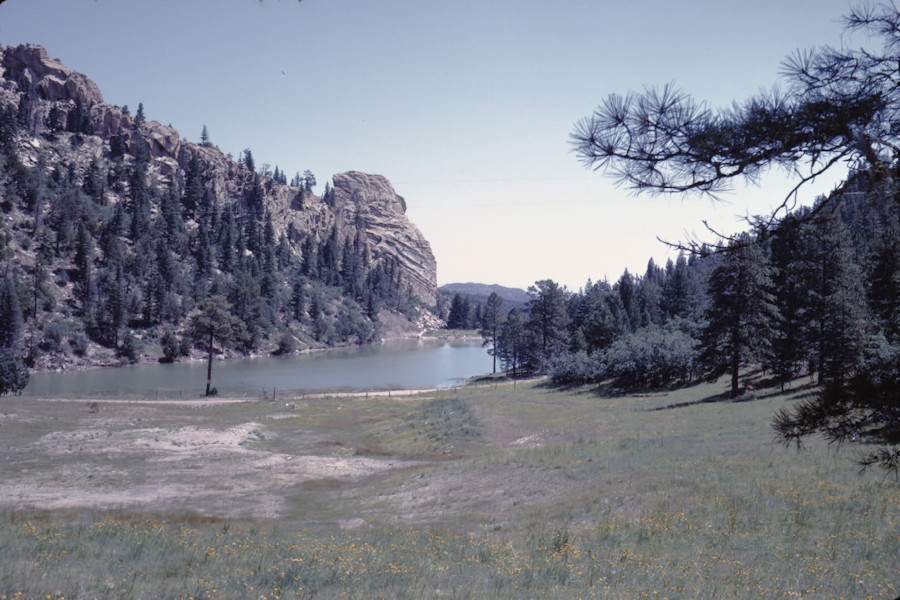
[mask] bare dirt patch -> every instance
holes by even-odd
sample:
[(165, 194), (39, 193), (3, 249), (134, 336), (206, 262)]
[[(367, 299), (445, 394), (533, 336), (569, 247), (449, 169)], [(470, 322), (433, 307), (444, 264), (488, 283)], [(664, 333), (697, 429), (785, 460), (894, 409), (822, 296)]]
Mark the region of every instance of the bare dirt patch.
[[(259, 443), (275, 436), (260, 422), (240, 420), (245, 414), (222, 414), (220, 410), (185, 406), (138, 403), (119, 404), (112, 408), (105, 405), (102, 411), (115, 416), (90, 415), (82, 406), (78, 413), (58, 402), (33, 401), (14, 413), (6, 412), (2, 421), (3, 473), (0, 477), (0, 506), (11, 508), (58, 509), (89, 508), (201, 514), (227, 518), (279, 518), (290, 509), (290, 498), (307, 483), (319, 480), (352, 481), (400, 466), (402, 462), (378, 457), (312, 455), (299, 448), (297, 454), (261, 448)], [(67, 413), (70, 419), (48, 417), (52, 414)]]

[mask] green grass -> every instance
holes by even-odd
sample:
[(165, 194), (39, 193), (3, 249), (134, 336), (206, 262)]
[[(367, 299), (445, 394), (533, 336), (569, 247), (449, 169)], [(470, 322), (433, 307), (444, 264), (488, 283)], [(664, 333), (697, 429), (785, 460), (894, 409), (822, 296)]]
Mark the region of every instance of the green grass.
[[(104, 406), (93, 416), (62, 403), (3, 400), (0, 413), (17, 414), (20, 421), (0, 421), (0, 482), (38, 477), (42, 481), (64, 481), (89, 460), (77, 452), (44, 456), (33, 442), (53, 431), (87, 431), (98, 417), (109, 419), (114, 436), (138, 428), (170, 428), (184, 424), (222, 430), (252, 420), (261, 431), (243, 446), (263, 456), (287, 454), (389, 463), (393, 467), (355, 478), (327, 477), (259, 489), (283, 502), (277, 519), (246, 519), (235, 513), (231, 488), (189, 504), (189, 514), (172, 505), (106, 510), (84, 508), (47, 512), (8, 508), (0, 521), (0, 598), (783, 598), (893, 598), (900, 594), (900, 484), (873, 472), (861, 476), (851, 460), (856, 447), (840, 453), (813, 439), (801, 453), (774, 443), (769, 421), (793, 396), (765, 394), (743, 402), (712, 402), (723, 388), (708, 384), (660, 395), (607, 397), (591, 389), (559, 391), (522, 383), (445, 391), (412, 398), (350, 398), (223, 405), (203, 409), (160, 405)], [(117, 473), (139, 468), (140, 456), (94, 456), (97, 471)], [(108, 475), (117, 486), (144, 479), (146, 475)], [(218, 482), (195, 465), (193, 475), (207, 488)], [(177, 468), (152, 474), (180, 481)]]

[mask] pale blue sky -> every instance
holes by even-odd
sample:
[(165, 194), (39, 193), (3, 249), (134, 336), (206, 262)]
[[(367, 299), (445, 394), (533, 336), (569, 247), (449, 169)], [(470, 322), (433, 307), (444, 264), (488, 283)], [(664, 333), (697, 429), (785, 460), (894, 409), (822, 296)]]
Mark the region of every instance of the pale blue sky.
[(642, 273), (650, 256), (661, 264), (674, 255), (655, 238), (676, 240), (703, 233), (702, 218), (726, 232), (742, 228), (735, 216), (764, 212), (781, 201), (788, 184), (779, 177), (731, 195), (718, 205), (701, 198), (633, 197), (606, 176), (586, 170), (570, 151), (568, 137), (575, 122), (588, 115), (608, 95), (672, 82), (719, 107), (775, 84), (782, 59), (796, 49), (825, 44), (840, 45), (846, 0), (453, 0), (140, 0), (8, 0), (0, 5), (0, 44), (34, 43), (96, 82), (108, 103), (136, 108), (142, 101), (147, 118), (174, 126), (187, 140), (198, 141), (204, 123), (214, 144), (236, 156), (249, 146), (257, 164), (277, 165), (289, 175), (309, 169), (319, 178), (318, 193), (333, 173), (354, 170), (383, 174), (407, 200), (408, 214), (431, 243), (437, 260), (439, 284), (469, 281), (524, 287), (548, 277), (577, 290), (588, 278), (615, 280), (625, 268)]

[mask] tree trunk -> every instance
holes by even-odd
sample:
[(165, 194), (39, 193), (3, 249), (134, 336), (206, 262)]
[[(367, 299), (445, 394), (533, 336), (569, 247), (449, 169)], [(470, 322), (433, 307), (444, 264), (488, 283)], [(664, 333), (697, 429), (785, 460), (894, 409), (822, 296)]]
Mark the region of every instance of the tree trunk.
[(733, 350), (731, 369), (731, 398), (736, 398), (739, 394), (739, 379), (740, 357), (740, 353), (736, 346), (734, 352)]
[(207, 378), (205, 395), (208, 396), (210, 395), (211, 383), (211, 375), (213, 355), (213, 334), (211, 331), (210, 334), (208, 352), (208, 361)]
[(496, 374), (497, 370), (497, 360), (496, 356), (497, 350), (497, 333), (495, 328), (492, 338), (492, 347), (493, 369), (493, 374)]

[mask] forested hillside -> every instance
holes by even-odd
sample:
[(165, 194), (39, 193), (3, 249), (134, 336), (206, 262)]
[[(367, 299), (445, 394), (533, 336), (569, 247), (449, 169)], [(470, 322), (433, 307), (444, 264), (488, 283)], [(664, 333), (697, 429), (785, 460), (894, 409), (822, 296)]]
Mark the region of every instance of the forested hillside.
[(64, 368), (77, 364), (112, 364), (159, 358), (166, 360), (208, 350), (204, 333), (198, 341), (199, 307), (216, 305), (243, 325), (216, 339), (215, 354), (282, 353), (306, 348), (365, 343), (379, 337), (380, 316), (390, 312), (415, 321), (434, 308), (436, 294), (434, 259), (428, 244), (405, 215), (405, 204), (383, 177), (351, 172), (335, 176), (317, 197), (313, 173), (297, 171), (291, 180), (279, 166), (257, 166), (248, 148), (236, 160), (216, 148), (204, 126), (199, 144), (188, 143), (173, 129), (147, 119), (143, 104), (134, 111), (105, 104), (96, 86), (83, 75), (72, 72), (37, 47), (0, 48), (0, 253), (3, 269), (0, 281), (0, 348), (8, 368)]
[(471, 283), (457, 283), (440, 286), (438, 300), (438, 313), (445, 318), (447, 329), (472, 329), (481, 328), (486, 316), (485, 311), (495, 302), (501, 301), (504, 314), (513, 308), (522, 308), (529, 301), (529, 296), (525, 290), (494, 285)]

